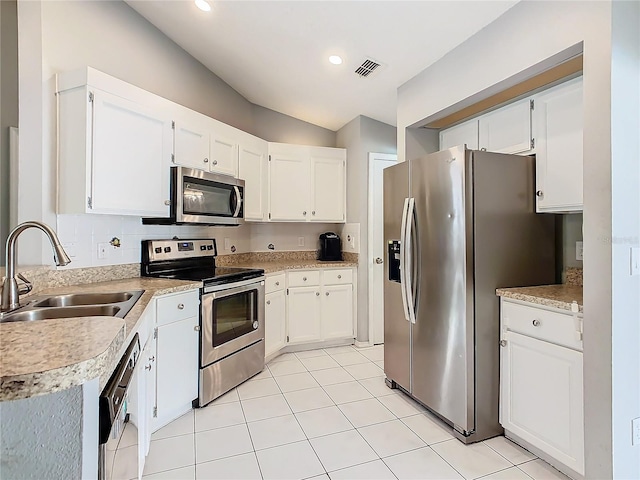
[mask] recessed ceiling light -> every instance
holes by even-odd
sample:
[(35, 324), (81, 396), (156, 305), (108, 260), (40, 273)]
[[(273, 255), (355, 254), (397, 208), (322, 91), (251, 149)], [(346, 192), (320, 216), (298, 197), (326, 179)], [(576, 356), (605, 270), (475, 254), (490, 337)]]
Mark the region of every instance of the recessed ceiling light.
[(195, 3), (197, 7), (203, 11), (205, 11), (207, 12), (211, 10), (211, 5), (205, 0), (195, 0)]
[(335, 65), (339, 65), (343, 63), (343, 61), (341, 57), (337, 55), (331, 55), (329, 58), (329, 62)]

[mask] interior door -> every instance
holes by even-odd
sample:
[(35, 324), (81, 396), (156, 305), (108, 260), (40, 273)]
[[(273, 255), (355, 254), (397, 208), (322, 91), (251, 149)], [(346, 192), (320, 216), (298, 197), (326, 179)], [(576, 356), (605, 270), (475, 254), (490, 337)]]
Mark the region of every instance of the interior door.
[(387, 378), (395, 382), (408, 391), (411, 387), (411, 363), (410, 359), (411, 339), (411, 333), (410, 324), (405, 317), (403, 305), (402, 286), (396, 274), (397, 262), (395, 258), (396, 253), (390, 252), (389, 245), (401, 240), (402, 219), (405, 201), (409, 194), (409, 162), (403, 162), (384, 170), (383, 175), (384, 233), (386, 254), (384, 258), (386, 265), (384, 283), (384, 370)]
[(426, 405), (466, 431), (473, 430), (474, 418), (467, 410), (469, 394), (473, 395), (473, 382), (468, 382), (473, 377), (473, 368), (467, 368), (467, 362), (474, 357), (467, 350), (469, 328), (466, 297), (468, 276), (466, 271), (465, 152), (464, 148), (453, 148), (411, 162), (411, 195), (415, 203), (415, 243), (412, 263), (416, 269), (416, 321), (412, 328), (412, 361), (413, 367), (412, 394)]
[(383, 211), (384, 207), (383, 196), (383, 170), (397, 164), (397, 155), (370, 153), (369, 158), (369, 270), (369, 318), (372, 325), (371, 331), (372, 335), (371, 341), (375, 344), (380, 344), (384, 342), (384, 283), (386, 268), (384, 261), (386, 248), (384, 236), (384, 226)]

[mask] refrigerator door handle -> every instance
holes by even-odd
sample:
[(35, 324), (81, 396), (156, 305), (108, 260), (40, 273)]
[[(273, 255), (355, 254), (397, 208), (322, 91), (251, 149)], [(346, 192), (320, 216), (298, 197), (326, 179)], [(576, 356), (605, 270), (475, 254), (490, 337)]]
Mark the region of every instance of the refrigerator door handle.
[(403, 207), (400, 242), (400, 282), (403, 311), (405, 319), (410, 322), (409, 306), (407, 298), (407, 289), (406, 260), (406, 253), (407, 245), (406, 230), (409, 202), (409, 198), (405, 198)]
[(406, 280), (405, 285), (408, 319), (412, 324), (416, 324), (415, 305), (413, 290), (413, 278), (412, 280), (414, 258), (413, 258), (412, 229), (415, 212), (415, 198), (409, 198), (406, 216), (405, 247), (405, 265), (407, 268), (405, 275)]

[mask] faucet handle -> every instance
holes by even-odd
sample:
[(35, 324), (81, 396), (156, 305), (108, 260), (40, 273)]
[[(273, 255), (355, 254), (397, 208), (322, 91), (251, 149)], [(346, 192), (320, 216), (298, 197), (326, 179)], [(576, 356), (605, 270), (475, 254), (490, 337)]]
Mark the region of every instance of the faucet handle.
[(19, 273), (15, 276), (24, 282), (19, 287), (18, 293), (19, 295), (23, 295), (28, 293), (32, 291), (33, 287), (32, 283), (27, 279), (20, 273)]

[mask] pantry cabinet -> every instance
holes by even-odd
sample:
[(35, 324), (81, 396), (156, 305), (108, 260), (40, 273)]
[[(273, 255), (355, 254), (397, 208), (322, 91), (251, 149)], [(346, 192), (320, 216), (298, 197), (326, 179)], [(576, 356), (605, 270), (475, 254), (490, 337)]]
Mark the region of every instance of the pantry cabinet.
[(269, 143), (269, 221), (344, 222), (346, 209), (346, 150), (326, 147), (314, 147), (276, 143)]
[(507, 437), (513, 436), (539, 449), (549, 456), (545, 459), (561, 469), (566, 467), (580, 475), (584, 475), (583, 382), (582, 320), (580, 316), (541, 307), (515, 303), (502, 299), (501, 303), (500, 404), (500, 421)]
[(169, 170), (173, 145), (170, 115), (160, 109), (148, 107), (87, 85), (81, 88), (73, 88), (59, 91), (59, 142), (58, 213), (63, 214), (91, 213), (161, 217), (168, 216)]
[(534, 148), (531, 125), (531, 115), (532, 103), (528, 98), (510, 104), (484, 115), (478, 117), (479, 141), (479, 148), (492, 152), (511, 154), (520, 154), (528, 152)]
[(239, 143), (238, 178), (245, 180), (244, 199), (244, 217), (246, 221), (263, 221), (268, 219), (267, 204), (267, 189), (268, 185), (267, 178), (267, 172), (268, 142), (248, 134), (242, 134)]
[(565, 212), (582, 211), (583, 207), (583, 87), (582, 76), (542, 92), (534, 97), (535, 106), (533, 113), (536, 142), (536, 206), (538, 212)]
[(468, 149), (478, 150), (478, 119), (474, 119), (444, 130), (442, 130), (439, 135), (440, 143), (440, 150), (443, 150), (463, 145), (466, 145)]

